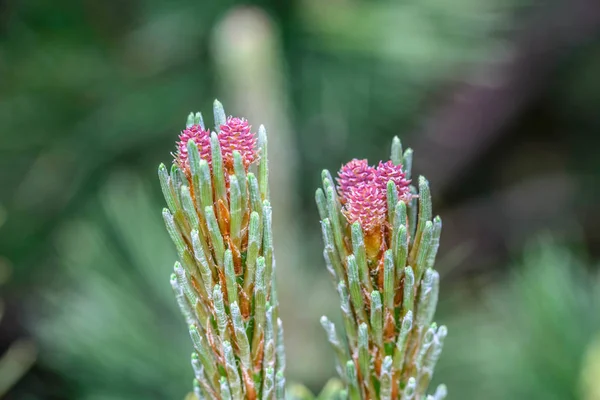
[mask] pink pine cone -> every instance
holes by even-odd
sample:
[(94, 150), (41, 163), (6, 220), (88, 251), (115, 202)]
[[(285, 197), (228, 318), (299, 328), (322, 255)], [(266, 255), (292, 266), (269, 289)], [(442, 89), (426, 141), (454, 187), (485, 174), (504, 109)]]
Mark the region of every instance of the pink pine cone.
[(360, 160), (354, 159), (343, 165), (338, 173), (337, 184), (338, 182), (338, 189), (342, 202), (346, 201), (352, 188), (374, 181), (376, 175), (374, 168), (368, 165), (368, 161), (365, 159)]
[(387, 212), (387, 184), (390, 180), (394, 182), (398, 191), (399, 199), (406, 201), (410, 200), (411, 196), (409, 189), (410, 180), (407, 180), (401, 165), (395, 165), (392, 161), (380, 162), (377, 168), (369, 166), (367, 160), (354, 159), (342, 166), (338, 174), (337, 183), (341, 201), (344, 205), (343, 212), (349, 223), (359, 222), (366, 232), (372, 232), (385, 223)]
[(407, 201), (411, 198), (410, 189), (409, 190), (410, 180), (405, 179), (405, 174), (402, 168), (402, 165), (396, 165), (391, 160), (384, 163), (380, 161), (375, 172), (375, 180), (380, 190), (384, 200), (387, 195), (387, 183), (391, 180), (395, 183), (398, 193), (399, 199)]
[(380, 188), (373, 182), (368, 182), (352, 186), (346, 194), (346, 203), (344, 207), (343, 212), (349, 223), (359, 222), (366, 233), (373, 232), (385, 222), (386, 216), (386, 202), (384, 197), (382, 197)]
[(250, 164), (257, 160), (258, 156), (256, 148), (257, 137), (250, 131), (251, 127), (245, 118), (229, 117), (224, 125), (221, 125), (218, 137), (222, 152), (224, 163), (228, 168), (232, 168), (233, 164), (233, 151), (236, 150), (240, 152), (245, 168), (248, 168)]
[(182, 169), (187, 170), (189, 167), (187, 145), (188, 141), (191, 139), (196, 143), (201, 158), (209, 162), (211, 159), (210, 132), (204, 129), (199, 125), (194, 125), (183, 130), (179, 136), (179, 140), (177, 143), (177, 150), (176, 159)]

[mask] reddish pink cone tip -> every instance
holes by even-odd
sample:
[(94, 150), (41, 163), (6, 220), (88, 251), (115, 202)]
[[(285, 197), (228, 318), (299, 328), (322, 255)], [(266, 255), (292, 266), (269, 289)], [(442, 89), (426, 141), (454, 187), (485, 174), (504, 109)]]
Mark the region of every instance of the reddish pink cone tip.
[(375, 172), (375, 180), (382, 193), (384, 200), (387, 195), (387, 184), (391, 179), (395, 184), (398, 191), (398, 195), (399, 199), (406, 200), (411, 198), (409, 186), (411, 181), (405, 178), (405, 175), (401, 165), (396, 165), (391, 160), (384, 163), (380, 161)]
[[(246, 169), (254, 162), (258, 159), (256, 147), (257, 138), (251, 131), (246, 119), (234, 117), (229, 117), (224, 125), (221, 125), (218, 137), (225, 167), (229, 169), (233, 169), (233, 151), (239, 151)], [(189, 169), (189, 165), (187, 148), (187, 144), (190, 139), (196, 143), (201, 158), (211, 163), (210, 131), (202, 129), (200, 125), (194, 125), (181, 132), (177, 146), (176, 162), (185, 170)]]
[(201, 125), (194, 125), (183, 130), (179, 136), (179, 140), (177, 143), (177, 150), (176, 159), (182, 169), (187, 170), (189, 167), (187, 145), (188, 141), (191, 139), (196, 143), (201, 158), (209, 162), (211, 158), (210, 155), (211, 151), (210, 144), (210, 131), (202, 129)]
[(342, 202), (345, 202), (352, 188), (362, 184), (372, 182), (375, 177), (375, 169), (368, 165), (368, 161), (365, 159), (360, 160), (356, 159), (353, 159), (341, 167), (340, 171), (338, 173), (337, 183), (339, 192)]
[(372, 182), (367, 183), (362, 183), (356, 186), (351, 187), (347, 195), (346, 202), (343, 211), (350, 224), (358, 221), (366, 232), (373, 232), (376, 228), (381, 226), (384, 222), (386, 217), (386, 200), (382, 197), (380, 188)]
[(258, 159), (256, 147), (257, 137), (250, 131), (251, 127), (246, 119), (234, 117), (229, 117), (224, 125), (221, 125), (218, 136), (225, 166), (232, 168), (233, 164), (233, 151), (239, 151), (246, 168), (252, 163)]
[(369, 166), (367, 160), (354, 159), (341, 167), (337, 180), (340, 199), (344, 205), (343, 212), (349, 223), (359, 222), (366, 232), (373, 232), (385, 222), (387, 214), (387, 184), (390, 180), (394, 182), (398, 191), (399, 199), (407, 201), (411, 198), (409, 188), (410, 180), (407, 180), (401, 165), (395, 165), (392, 161), (380, 162), (377, 168)]

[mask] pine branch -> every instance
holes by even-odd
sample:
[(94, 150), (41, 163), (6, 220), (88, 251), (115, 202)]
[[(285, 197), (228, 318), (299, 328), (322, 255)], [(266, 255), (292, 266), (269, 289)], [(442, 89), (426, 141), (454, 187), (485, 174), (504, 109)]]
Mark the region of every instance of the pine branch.
[(158, 171), (161, 187), (168, 207), (162, 211), (167, 230), (176, 247), (180, 261), (176, 262), (171, 282), (178, 303), (188, 325), (194, 349), (192, 364), (195, 375), (193, 396), (199, 399), (283, 399), (285, 395), (285, 359), (281, 321), (278, 317), (278, 306), (274, 282), (275, 264), (273, 249), (268, 181), (267, 135), (263, 125), (258, 129), (258, 136), (251, 132), (247, 120), (227, 116), (220, 102), (214, 101), (215, 132), (207, 131), (201, 113), (191, 113), (177, 143), (177, 152), (170, 173), (162, 163)]
[(340, 378), (345, 382), (345, 395), (351, 399), (443, 399), (446, 395), (446, 386), (440, 385), (433, 396), (426, 393), (448, 329), (433, 322), (439, 292), (439, 275), (433, 268), (439, 245), (442, 223), (440, 216), (432, 219), (431, 199), (428, 182), (423, 176), (418, 179), (418, 192), (411, 184), (410, 178), (413, 154), (411, 149), (403, 151), (399, 138), (393, 138), (391, 160), (374, 167), (369, 166), (366, 160), (352, 160), (339, 170), (336, 186), (329, 171), (322, 172), (323, 188), (316, 191), (316, 199), (322, 226), (326, 264), (340, 295), (346, 338), (346, 346), (341, 342), (333, 324), (324, 316), (321, 322), (336, 353)]

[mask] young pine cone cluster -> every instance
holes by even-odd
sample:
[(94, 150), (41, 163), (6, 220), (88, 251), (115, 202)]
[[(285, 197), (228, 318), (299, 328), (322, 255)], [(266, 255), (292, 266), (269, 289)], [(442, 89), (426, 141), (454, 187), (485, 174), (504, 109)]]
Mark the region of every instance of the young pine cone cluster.
[(181, 132), (170, 173), (164, 165), (160, 165), (158, 173), (163, 193), (168, 206), (162, 211), (166, 227), (176, 247), (180, 261), (176, 262), (171, 281), (179, 306), (186, 319), (193, 344), (192, 364), (195, 374), (193, 399), (284, 399), (285, 393), (283, 333), (274, 283), (275, 264), (271, 223), (271, 207), (269, 202), (267, 138), (265, 129), (261, 125), (256, 136), (245, 119), (226, 116), (221, 103), (214, 101), (215, 132), (208, 131), (200, 113), (190, 114), (186, 128)]
[(322, 317), (321, 322), (336, 353), (338, 372), (346, 387), (346, 396), (350, 399), (417, 399), (440, 400), (446, 396), (446, 386), (440, 385), (433, 395), (425, 395), (448, 330), (443, 326), (437, 326), (433, 319), (437, 303), (439, 287), (439, 275), (433, 268), (439, 244), (442, 223), (439, 217), (432, 218), (431, 198), (427, 179), (420, 177), (418, 193), (410, 183), (412, 150), (408, 149), (403, 154), (400, 140), (396, 137), (393, 142), (391, 160), (379, 163), (377, 167), (369, 166), (367, 160), (353, 160), (340, 168), (336, 185), (330, 173), (325, 170), (322, 175), (323, 187), (316, 191), (316, 200), (320, 214), (326, 264), (339, 293), (346, 339), (345, 343), (339, 338), (334, 325), (326, 316)]
[[(274, 281), (275, 266), (269, 197), (267, 140), (265, 128), (261, 126), (256, 136), (245, 119), (226, 116), (221, 103), (214, 101), (215, 132), (206, 128), (200, 113), (190, 114), (186, 128), (180, 135), (170, 173), (164, 165), (159, 166), (160, 183), (168, 208), (163, 209), (163, 218), (180, 258), (170, 279), (180, 308), (187, 321), (193, 346), (194, 391), (188, 399), (285, 399), (283, 333)], [(328, 171), (322, 172), (323, 188), (316, 191), (316, 200), (321, 220), (326, 264), (339, 293), (346, 341), (342, 342), (333, 323), (325, 316), (320, 320), (337, 355), (337, 369), (344, 385), (332, 395), (337, 398), (361, 399), (440, 400), (446, 397), (446, 386), (440, 385), (432, 396), (426, 393), (448, 329), (433, 322), (439, 292), (439, 274), (433, 269), (443, 222), (439, 217), (433, 218), (429, 185), (424, 177), (419, 178), (417, 190), (411, 183), (412, 150), (403, 151), (399, 139), (393, 138), (391, 160), (370, 166), (366, 160), (353, 160), (341, 167), (336, 182)]]

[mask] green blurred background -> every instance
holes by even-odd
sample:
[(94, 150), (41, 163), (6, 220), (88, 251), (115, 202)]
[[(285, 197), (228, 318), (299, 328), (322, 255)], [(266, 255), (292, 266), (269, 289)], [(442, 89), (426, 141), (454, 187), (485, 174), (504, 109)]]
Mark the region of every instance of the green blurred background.
[(333, 359), (318, 321), (322, 313), (339, 320), (338, 301), (322, 262), (319, 223), (313, 196), (323, 168), (334, 170), (351, 158), (386, 159), (393, 134), (415, 150), (415, 173), (427, 176), (432, 186), (435, 211), (445, 219), (439, 261), (442, 285), (437, 321), (448, 325), (449, 334), (435, 380), (449, 385), (449, 399), (600, 399), (600, 282), (597, 265), (600, 238), (600, 4), (595, 0), (266, 0), (260, 1), (146, 0), (0, 0), (0, 399), (181, 399), (191, 387), (190, 343), (167, 281), (176, 255), (159, 216), (163, 205), (156, 175), (157, 164), (170, 161), (175, 141), (189, 111), (202, 111), (210, 122), (212, 99), (222, 99), (228, 113), (246, 116), (255, 127), (264, 122), (269, 131), (279, 291), (288, 357), (288, 381), (303, 382), (316, 393), (333, 374)]

